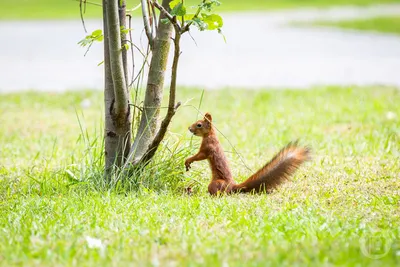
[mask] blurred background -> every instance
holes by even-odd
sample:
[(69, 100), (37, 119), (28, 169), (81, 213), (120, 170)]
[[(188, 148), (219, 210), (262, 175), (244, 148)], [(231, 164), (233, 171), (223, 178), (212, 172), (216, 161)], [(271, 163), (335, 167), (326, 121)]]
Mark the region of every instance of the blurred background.
[[(178, 81), (181, 86), (193, 86), (211, 89), (227, 87), (266, 88), (307, 88), (311, 86), (338, 85), (373, 85), (380, 84), (400, 86), (400, 10), (400, 0), (375, 1), (371, 0), (304, 0), (252, 0), (244, 1), (225, 0), (217, 10), (224, 17), (223, 37), (215, 32), (198, 33), (194, 28), (191, 36), (184, 36)], [(0, 46), (0, 71), (2, 75), (0, 82), (0, 92), (24, 90), (61, 91), (73, 89), (101, 89), (103, 85), (102, 59), (102, 44), (96, 42), (85, 56), (86, 49), (76, 44), (89, 33), (102, 27), (100, 0), (89, 1), (85, 7), (86, 34), (80, 20), (79, 1), (67, 0), (25, 0), (16, 2), (0, 0), (0, 30), (2, 34)], [(131, 11), (134, 43), (142, 49), (146, 50), (146, 41), (139, 9)], [(128, 9), (134, 9), (139, 1), (127, 0)], [(137, 53), (135, 65), (141, 65), (142, 57)], [(195, 9), (197, 1), (189, 0), (189, 4)]]

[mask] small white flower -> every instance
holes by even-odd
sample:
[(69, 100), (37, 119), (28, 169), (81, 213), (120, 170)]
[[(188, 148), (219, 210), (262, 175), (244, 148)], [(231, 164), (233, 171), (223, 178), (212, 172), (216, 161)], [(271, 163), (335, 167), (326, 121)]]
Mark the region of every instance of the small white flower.
[(390, 111), (386, 113), (386, 117), (388, 120), (392, 120), (396, 118), (396, 114), (393, 112)]
[(102, 256), (104, 256), (104, 254), (106, 246), (102, 241), (102, 240), (95, 238), (89, 237), (91, 236), (86, 236), (85, 238), (87, 242), (89, 248), (91, 248), (96, 249), (96, 248), (100, 250), (101, 257)]
[(84, 99), (80, 104), (82, 108), (89, 108), (91, 106), (91, 102), (90, 99)]
[(154, 255), (151, 262), (153, 266), (157, 266), (156, 267), (160, 265), (160, 263), (157, 257), (155, 256)]
[(91, 238), (93, 237), (86, 236), (85, 238), (88, 244), (88, 247), (91, 248), (101, 248), (105, 245), (103, 245), (101, 240), (96, 238)]

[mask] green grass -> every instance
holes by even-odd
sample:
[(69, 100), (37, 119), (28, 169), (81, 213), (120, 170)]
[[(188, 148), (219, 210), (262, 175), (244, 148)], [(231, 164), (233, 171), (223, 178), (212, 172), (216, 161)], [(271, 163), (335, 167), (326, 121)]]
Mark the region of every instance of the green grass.
[[(21, 0), (17, 1), (0, 0), (0, 20), (13, 19), (66, 19), (79, 18), (79, 2), (72, 0)], [(383, 0), (379, 1), (375, 0), (336, 0), (334, 1), (322, 0), (258, 0), (238, 1), (240, 0), (231, 1), (225, 0), (219, 9), (221, 12), (226, 11), (232, 11), (253, 10), (257, 11), (262, 10), (307, 7), (324, 7), (338, 5), (366, 5), (388, 3), (398, 3), (400, 0)], [(87, 9), (86, 18), (101, 17), (101, 8), (93, 5), (88, 5)], [(128, 9), (135, 7), (139, 1), (127, 0), (127, 5)], [(187, 0), (188, 5), (196, 5), (201, 1)], [(102, 3), (98, 0), (92, 0), (93, 3)], [(139, 16), (139, 10), (133, 13)]]
[[(291, 180), (270, 195), (237, 195), (211, 198), (206, 191), (210, 173), (206, 162), (195, 162), (190, 173), (184, 172), (184, 158), (198, 149), (199, 139), (191, 139), (186, 127), (196, 119), (201, 91), (193, 89), (181, 89), (177, 98), (183, 102), (192, 99), (188, 104), (181, 107), (175, 117), (166, 142), (155, 160), (142, 176), (124, 186), (109, 189), (97, 186), (96, 178), (101, 170), (102, 97), (100, 92), (36, 93), (5, 94), (0, 97), (0, 265), (45, 266), (75, 265), (84, 266), (152, 266), (333, 266), (400, 266), (400, 184), (399, 180), (400, 166), (400, 90), (388, 87), (348, 88), (329, 87), (298, 91), (291, 90), (251, 91), (238, 90), (206, 91), (201, 109), (212, 113), (216, 125), (243, 156), (250, 168), (255, 169), (265, 162), (287, 142), (299, 138), (313, 148), (313, 160), (301, 168)], [(365, 256), (361, 250), (364, 241), (377, 235), (384, 237), (389, 247), (384, 257), (375, 260)], [(239, 182), (250, 174), (235, 153), (227, 153), (234, 175)], [(90, 247), (86, 237), (98, 238), (105, 245), (104, 249)], [(187, 196), (182, 189), (188, 185), (194, 185), (194, 196)], [(93, 106), (82, 110), (79, 104), (84, 99), (89, 99)], [(233, 151), (226, 139), (219, 135), (226, 151)], [(377, 253), (384, 243), (375, 242), (371, 249)]]
[(365, 31), (372, 31), (377, 32), (390, 33), (400, 35), (400, 16), (389, 16), (387, 17), (376, 17), (365, 19), (350, 20), (338, 21), (339, 22), (320, 21), (314, 22), (313, 25), (320, 26), (337, 27), (347, 29)]

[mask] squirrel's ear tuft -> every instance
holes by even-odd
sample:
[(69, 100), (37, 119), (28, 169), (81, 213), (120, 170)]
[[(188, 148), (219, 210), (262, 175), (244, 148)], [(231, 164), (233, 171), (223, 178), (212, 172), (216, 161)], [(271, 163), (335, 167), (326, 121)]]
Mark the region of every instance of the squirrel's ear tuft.
[(211, 114), (207, 112), (204, 116), (204, 120), (207, 121), (212, 122), (212, 118)]

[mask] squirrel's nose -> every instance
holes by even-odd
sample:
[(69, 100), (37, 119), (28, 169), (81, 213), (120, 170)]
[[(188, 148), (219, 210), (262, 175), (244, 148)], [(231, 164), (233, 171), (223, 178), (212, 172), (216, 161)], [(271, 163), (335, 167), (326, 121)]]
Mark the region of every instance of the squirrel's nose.
[(188, 127), (188, 129), (191, 133), (192, 131), (191, 127)]

